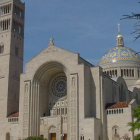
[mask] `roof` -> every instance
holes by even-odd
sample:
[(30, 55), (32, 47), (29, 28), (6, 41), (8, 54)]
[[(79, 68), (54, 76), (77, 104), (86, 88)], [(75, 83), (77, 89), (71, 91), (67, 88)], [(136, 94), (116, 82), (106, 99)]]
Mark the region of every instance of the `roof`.
[(8, 118), (11, 117), (19, 117), (19, 112), (15, 113), (14, 113), (8, 116)]
[(131, 101), (124, 101), (124, 102), (110, 103), (109, 102), (106, 106), (106, 109), (121, 108), (128, 107), (128, 106), (130, 102)]

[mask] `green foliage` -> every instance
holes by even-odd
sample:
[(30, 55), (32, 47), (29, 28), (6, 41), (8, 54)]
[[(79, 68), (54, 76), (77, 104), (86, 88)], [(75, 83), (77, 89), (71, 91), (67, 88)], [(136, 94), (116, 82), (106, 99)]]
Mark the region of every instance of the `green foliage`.
[(32, 136), (30, 137), (29, 137), (23, 140), (48, 140), (41, 137), (33, 136)]
[(138, 107), (133, 109), (133, 112), (134, 110), (133, 117), (137, 120), (133, 122), (129, 122), (128, 125), (129, 126), (131, 126), (130, 131), (140, 130), (140, 106), (138, 106)]
[[(140, 104), (137, 108), (133, 108), (134, 114), (133, 112), (133, 116), (136, 120), (134, 122), (130, 122), (129, 121), (128, 126), (132, 127), (129, 129), (131, 131), (140, 130)], [(135, 140), (140, 140), (140, 134), (139, 134), (135, 136)]]
[(140, 140), (140, 134), (139, 134), (137, 135), (136, 135), (134, 140)]

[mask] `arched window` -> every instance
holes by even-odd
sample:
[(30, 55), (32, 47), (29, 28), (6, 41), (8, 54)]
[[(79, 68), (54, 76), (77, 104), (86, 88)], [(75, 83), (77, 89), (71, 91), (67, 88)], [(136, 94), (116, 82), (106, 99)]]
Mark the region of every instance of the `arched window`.
[(6, 133), (6, 140), (10, 140), (10, 133), (8, 133), (10, 132)]
[(119, 127), (117, 126), (113, 126), (112, 129), (112, 135), (113, 139), (120, 137), (119, 136)]
[(80, 140), (84, 140), (84, 136), (82, 134), (80, 137)]

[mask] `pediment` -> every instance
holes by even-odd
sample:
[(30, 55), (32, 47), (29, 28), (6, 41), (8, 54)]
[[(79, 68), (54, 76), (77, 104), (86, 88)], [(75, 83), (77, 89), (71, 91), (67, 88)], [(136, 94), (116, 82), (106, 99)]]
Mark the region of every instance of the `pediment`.
[(73, 52), (63, 49), (54, 45), (50, 45), (44, 49), (41, 53), (41, 54), (44, 53), (42, 54), (49, 53), (54, 53), (59, 52), (70, 53), (75, 54)]
[(65, 57), (70, 55), (77, 54), (70, 51), (66, 50), (54, 45), (52, 41), (54, 39), (50, 39), (50, 43), (44, 50), (37, 54), (37, 55), (27, 62), (27, 63), (37, 58), (37, 59), (40, 58), (45, 57), (43, 56), (51, 58), (50, 57), (52, 58), (53, 55), (55, 57), (56, 55), (56, 58), (63, 56), (65, 56)]

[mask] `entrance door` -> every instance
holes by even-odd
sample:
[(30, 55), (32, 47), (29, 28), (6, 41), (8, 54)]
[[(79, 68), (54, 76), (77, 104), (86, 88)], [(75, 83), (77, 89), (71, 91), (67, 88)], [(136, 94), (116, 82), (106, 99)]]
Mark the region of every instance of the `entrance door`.
[(56, 133), (51, 133), (51, 140), (56, 140)]
[(64, 134), (64, 140), (67, 140), (67, 134)]

